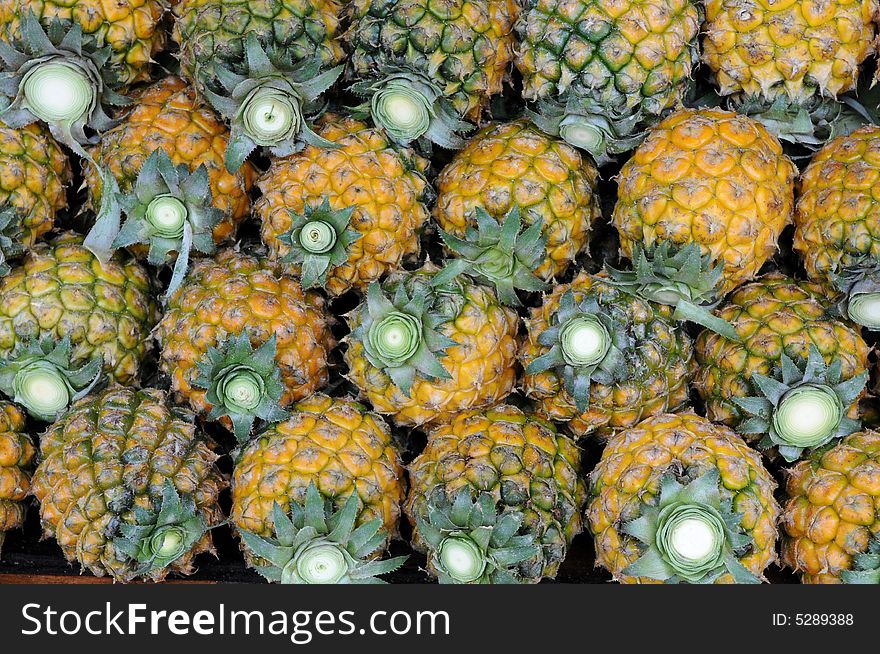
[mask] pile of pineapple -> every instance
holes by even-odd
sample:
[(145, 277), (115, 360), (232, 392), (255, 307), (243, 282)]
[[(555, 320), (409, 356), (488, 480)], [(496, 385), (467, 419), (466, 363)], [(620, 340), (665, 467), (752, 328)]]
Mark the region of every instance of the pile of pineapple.
[(594, 539), (596, 563), (621, 583), (760, 583), (777, 562), (810, 583), (880, 583), (880, 430), (872, 345), (880, 328), (880, 132), (874, 67), (879, 0), (761, 3), (745, 0), (133, 0), (0, 0), (0, 535), (23, 526), (30, 502), (37, 502), (43, 532), (81, 569), (122, 582), (193, 573), (219, 530), (231, 530), (248, 566), (280, 583), (380, 583), (406, 563), (394, 541), (410, 542), (412, 561), (442, 583), (532, 583), (555, 577), (579, 533)]

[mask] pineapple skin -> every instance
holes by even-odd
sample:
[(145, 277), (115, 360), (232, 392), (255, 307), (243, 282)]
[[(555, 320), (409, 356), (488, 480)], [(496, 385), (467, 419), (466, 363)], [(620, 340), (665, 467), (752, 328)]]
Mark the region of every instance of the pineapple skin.
[[(264, 344), (274, 333), (277, 339), (276, 360), (285, 389), (280, 402), (284, 407), (309, 395), (328, 383), (328, 354), (336, 344), (330, 330), (331, 318), (325, 309), (323, 299), (316, 293), (303, 291), (295, 278), (280, 273), (268, 260), (239, 253), (232, 249), (224, 249), (213, 258), (201, 258), (194, 261), (181, 288), (169, 299), (165, 313), (155, 330), (155, 336), (160, 348), (159, 367), (171, 380), (171, 388), (179, 400), (187, 403), (200, 415), (208, 415), (212, 406), (206, 401), (206, 390), (192, 385), (199, 374), (197, 364), (204, 359), (210, 347), (218, 347), (232, 335), (240, 335), (247, 329), (254, 347)], [(231, 429), (228, 416), (222, 422)]]
[(7, 357), (17, 345), (28, 340), (48, 336), (59, 339), (69, 336), (72, 346), (72, 366), (77, 367), (99, 355), (103, 358), (105, 371), (111, 379), (123, 384), (136, 384), (141, 364), (149, 349), (150, 331), (158, 318), (158, 310), (147, 270), (127, 254), (117, 254), (104, 266), (83, 244), (83, 237), (73, 232), (64, 232), (47, 243), (38, 243), (12, 271), (0, 280), (0, 357)]
[[(406, 484), (402, 465), (389, 428), (382, 418), (354, 401), (318, 393), (294, 405), (289, 418), (271, 426), (245, 446), (238, 457), (232, 479), (232, 502), (231, 521), (237, 530), (250, 532), (263, 537), (274, 537), (272, 509), (276, 502), (286, 514), (292, 501), (303, 505), (309, 484), (313, 482), (321, 495), (333, 501), (339, 509), (356, 489), (361, 505), (357, 525), (379, 518), (390, 539), (399, 535), (399, 522)], [(241, 543), (245, 555), (251, 563), (257, 558)]]
[(340, 12), (342, 3), (332, 0), (181, 0), (171, 8), (176, 17), (172, 37), (180, 47), (181, 70), (200, 90), (206, 86), (216, 91), (220, 90), (214, 68), (219, 65), (241, 75), (246, 72), (244, 45), (247, 35), (255, 34), (262, 47), (271, 54), (275, 50), (295, 64), (319, 56), (324, 68), (330, 68), (342, 62), (345, 55), (340, 40)]
[(612, 220), (620, 235), (622, 252), (629, 258), (636, 243), (648, 247), (664, 239), (678, 245), (696, 243), (716, 261), (724, 259), (724, 271), (720, 296), (754, 277), (766, 260), (776, 252), (778, 238), (793, 215), (795, 166), (783, 153), (780, 143), (758, 122), (736, 113), (714, 109), (686, 109), (674, 113), (656, 126), (621, 170), (618, 180), (618, 197)]
[[(117, 553), (110, 534), (118, 534), (118, 523), (135, 524), (134, 506), (156, 512), (161, 504), (165, 482), (171, 481), (179, 493), (191, 495), (209, 528), (219, 525), (224, 519), (217, 498), (228, 483), (215, 464), (217, 456), (192, 423), (181, 419), (169, 406), (169, 399), (162, 391), (115, 386), (82, 398), (40, 437), (41, 460), (33, 477), (33, 493), (39, 502), (44, 535), (57, 540), (66, 558), (97, 576), (111, 575), (116, 581), (127, 582), (135, 579), (138, 564)], [(210, 528), (190, 551), (166, 568), (151, 572), (148, 578), (159, 582), (169, 573), (190, 574), (194, 571), (193, 560), (198, 553), (214, 551)]]
[[(384, 371), (372, 365), (366, 357), (363, 344), (358, 339), (346, 338), (348, 345), (344, 358), (349, 370), (347, 377), (353, 382), (378, 413), (391, 415), (396, 425), (413, 427), (450, 421), (458, 413), (469, 409), (486, 408), (499, 404), (512, 392), (516, 379), (516, 358), (519, 318), (515, 311), (500, 304), (492, 290), (461, 277), (455, 295), (449, 294), (434, 303), (445, 319), (436, 330), (456, 342), (440, 360), (450, 375), (450, 379), (429, 380), (417, 375), (408, 396), (401, 391)], [(383, 286), (387, 289), (406, 281), (408, 275), (430, 275), (438, 270), (429, 264), (416, 273), (393, 273)], [(364, 310), (362, 306), (347, 316), (352, 332), (360, 325), (359, 311)]]
[[(710, 420), (732, 425), (742, 416), (733, 399), (753, 395), (749, 380), (754, 373), (767, 375), (778, 365), (783, 353), (793, 358), (806, 359), (811, 345), (817, 348), (828, 366), (836, 358), (842, 363), (842, 379), (847, 380), (860, 374), (867, 369), (868, 347), (856, 326), (830, 316), (820, 286), (807, 282), (800, 282), (779, 273), (771, 273), (737, 289), (715, 313), (733, 325), (743, 342), (736, 343), (708, 330), (701, 332), (696, 341), (698, 371), (694, 380), (694, 387), (705, 402), (707, 415)], [(858, 418), (858, 399), (849, 410), (849, 417)]]
[(437, 177), (438, 194), (433, 216), (441, 228), (459, 237), (464, 237), (468, 227), (476, 227), (475, 208), (481, 208), (500, 222), (514, 206), (519, 206), (526, 225), (541, 220), (548, 255), (534, 272), (545, 281), (563, 273), (579, 254), (588, 249), (591, 224), (601, 216), (596, 190), (599, 173), (588, 157), (563, 141), (546, 135), (526, 120), (489, 125), (474, 136)]
[(795, 218), (794, 249), (800, 254), (810, 279), (820, 283), (829, 295), (835, 293), (833, 281), (834, 274), (843, 268), (857, 263), (859, 258), (865, 256), (880, 257), (880, 185), (880, 126), (865, 126), (848, 135), (832, 139), (814, 156), (799, 180), (799, 196)]
[(72, 179), (72, 170), (68, 159), (63, 150), (54, 140), (47, 129), (39, 122), (17, 129), (13, 129), (0, 122), (0, 205), (10, 205), (23, 217), (24, 245), (28, 248), (32, 247), (41, 236), (52, 230), (57, 212), (67, 207), (66, 190)]
[[(100, 143), (90, 151), (99, 164), (108, 168), (116, 178), (121, 191), (130, 192), (146, 159), (158, 148), (163, 149), (175, 165), (186, 164), (192, 173), (202, 164), (207, 169), (213, 205), (224, 214), (213, 230), (214, 242), (220, 244), (233, 238), (240, 223), (250, 215), (251, 204), (249, 194), (256, 177), (256, 170), (247, 161), (233, 174), (226, 169), (224, 158), (229, 136), (228, 127), (183, 79), (170, 76), (145, 89), (135, 97), (133, 106), (125, 114), (121, 123), (103, 134)], [(85, 163), (83, 169), (91, 207), (99, 207), (102, 193), (101, 180), (94, 166)], [(145, 256), (146, 248), (137, 246), (134, 251)]]
[(414, 530), (414, 547), (422, 552), (426, 549), (415, 522), (416, 515), (424, 516), (430, 494), (439, 485), (449, 494), (468, 486), (474, 494), (485, 492), (492, 494), (499, 504), (498, 510), (520, 511), (524, 514), (523, 531), (534, 535), (544, 554), (544, 564), (531, 560), (520, 565), (519, 572), (525, 580), (536, 583), (543, 577), (554, 578), (574, 537), (583, 531), (582, 511), (586, 500), (586, 486), (578, 473), (580, 466), (580, 451), (572, 440), (556, 431), (553, 425), (510, 405), (502, 405), (486, 410), (461, 412), (453, 421), (430, 430), (426, 448), (408, 467), (411, 486), (405, 505), (406, 514)]
[(26, 430), (26, 417), (20, 409), (10, 402), (0, 402), (0, 547), (2, 547), (5, 532), (23, 527), (31, 486), (31, 470), (36, 458), (36, 450)]
[[(766, 567), (776, 560), (777, 525), (781, 510), (773, 495), (777, 484), (763, 465), (760, 454), (748, 447), (742, 439), (731, 430), (689, 412), (679, 414), (665, 414), (654, 416), (631, 428), (619, 432), (610, 439), (595, 470), (590, 475), (591, 488), (587, 516), (594, 537), (598, 564), (610, 571), (615, 580), (621, 583), (662, 583), (653, 579), (626, 575), (622, 571), (642, 555), (642, 547), (638, 540), (621, 531), (622, 525), (638, 517), (642, 503), (653, 504), (659, 494), (661, 478), (667, 473), (694, 479), (713, 469), (719, 472), (722, 500), (731, 500), (734, 511), (742, 514), (740, 525), (753, 539), (752, 547), (738, 560), (759, 579)], [(733, 583), (731, 575), (727, 573), (718, 578), (715, 583)]]
[(545, 298), (541, 306), (531, 310), (531, 318), (526, 320), (527, 334), (521, 345), (519, 358), (524, 368), (533, 360), (547, 353), (551, 349), (538, 343), (539, 335), (551, 326), (551, 319), (558, 309), (563, 295), (571, 289), (577, 303), (588, 296), (597, 296), (600, 306), (628, 325), (627, 332), (632, 344), (624, 353), (629, 374), (625, 380), (612, 385), (592, 382), (590, 386), (590, 403), (586, 412), (580, 412), (558, 373), (552, 369), (539, 373), (522, 375), (523, 392), (536, 403), (536, 411), (546, 419), (564, 423), (574, 435), (583, 436), (594, 433), (605, 437), (615, 430), (630, 427), (651, 415), (676, 411), (688, 404), (690, 381), (695, 371), (692, 340), (672, 318), (673, 307), (658, 305), (617, 290), (600, 277), (580, 273), (571, 283), (556, 286)]
[(54, 17), (64, 22), (76, 21), (82, 28), (84, 35), (95, 37), (98, 47), (110, 46), (112, 54), (107, 64), (113, 71), (124, 90), (134, 84), (150, 81), (150, 67), (154, 56), (163, 50), (168, 39), (162, 22), (166, 3), (162, 0), (126, 0), (122, 2), (108, 2), (104, 0), (0, 0), (0, 38), (10, 41), (21, 37), (21, 24), (28, 12), (32, 12), (46, 26)]
[(750, 0), (707, 0), (705, 4), (706, 18), (702, 57), (714, 75), (722, 95), (742, 93), (772, 100), (780, 97), (802, 102), (817, 94), (834, 97), (856, 86), (860, 64), (873, 52), (876, 20), (880, 6), (876, 0), (831, 0), (824, 2), (755, 3)]
[(872, 537), (880, 531), (880, 519), (877, 508), (880, 504), (880, 434), (872, 429), (849, 435), (831, 449), (813, 455), (812, 459), (799, 462), (790, 469), (786, 486), (787, 500), (782, 520), (784, 532), (781, 557), (785, 564), (802, 575), (802, 582), (809, 584), (841, 584), (840, 571), (851, 569), (855, 555), (865, 552)]
[(523, 97), (529, 100), (560, 97), (573, 85), (580, 86), (603, 106), (635, 112), (640, 110), (652, 116), (679, 104), (696, 59), (696, 43), (701, 21), (700, 9), (690, 0), (645, 0), (629, 3), (612, 0), (588, 0), (584, 2), (569, 0), (529, 0), (515, 25), (520, 41), (515, 64), (523, 76)]
[[(254, 206), (254, 213), (261, 219), (261, 234), (272, 258), (282, 258), (290, 252), (291, 247), (277, 238), (289, 231), (293, 222), (290, 213), (302, 214), (307, 206), (319, 206), (326, 198), (334, 211), (355, 206), (349, 227), (363, 235), (350, 246), (348, 261), (328, 272), (325, 288), (331, 295), (339, 295), (353, 288), (363, 291), (369, 283), (398, 268), (406, 258), (417, 256), (420, 250), (419, 235), (430, 216), (425, 203), (433, 192), (425, 177), (429, 162), (410, 149), (392, 145), (383, 131), (351, 118), (330, 114), (322, 117), (317, 133), (340, 147), (334, 149), (308, 146), (300, 152), (287, 157), (274, 159), (269, 169), (257, 182), (262, 194)], [(290, 269), (298, 275), (301, 267), (291, 264)]]
[(351, 54), (347, 75), (352, 79), (374, 75), (377, 66), (387, 63), (416, 71), (432, 79), (459, 115), (476, 121), (492, 95), (500, 93), (513, 55), (515, 44), (513, 25), (519, 13), (519, 4), (512, 0), (350, 0), (345, 9), (351, 25), (345, 36)]

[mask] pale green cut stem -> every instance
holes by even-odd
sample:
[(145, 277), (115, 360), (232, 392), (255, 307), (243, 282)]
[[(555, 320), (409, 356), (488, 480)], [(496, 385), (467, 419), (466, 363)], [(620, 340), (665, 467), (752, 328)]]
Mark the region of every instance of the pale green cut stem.
[(478, 545), (472, 540), (465, 536), (450, 536), (441, 543), (439, 549), (439, 560), (443, 570), (453, 578), (464, 583), (476, 581), (483, 574), (486, 564), (483, 554)]
[(325, 544), (308, 548), (298, 556), (296, 566), (299, 576), (308, 584), (334, 584), (340, 581), (345, 575), (348, 569), (346, 558), (341, 549), (335, 545)]
[(605, 327), (595, 318), (589, 315), (585, 315), (574, 318), (563, 327), (560, 335), (560, 339), (563, 356), (570, 365), (593, 365), (602, 361), (610, 348), (610, 337)]
[(848, 310), (849, 317), (857, 323), (871, 330), (880, 330), (880, 293), (867, 293), (856, 295), (850, 299)]
[(146, 212), (146, 217), (148, 221), (156, 230), (158, 234), (170, 238), (179, 238), (183, 233), (184, 225), (188, 215), (185, 205), (176, 197), (169, 195), (160, 195), (149, 202)]
[(29, 71), (22, 80), (22, 88), (28, 108), (35, 116), (49, 123), (71, 123), (82, 117), (92, 105), (95, 97), (94, 85), (84, 72), (76, 66), (61, 59), (53, 59)]
[(797, 447), (812, 447), (824, 442), (838, 427), (843, 416), (839, 400), (832, 390), (826, 387), (808, 385), (793, 389), (783, 397), (772, 418), (776, 433), (784, 442)]
[(335, 244), (337, 239), (336, 232), (332, 225), (322, 221), (312, 221), (305, 224), (300, 232), (299, 240), (302, 247), (307, 251), (314, 254), (322, 254), (331, 250)]

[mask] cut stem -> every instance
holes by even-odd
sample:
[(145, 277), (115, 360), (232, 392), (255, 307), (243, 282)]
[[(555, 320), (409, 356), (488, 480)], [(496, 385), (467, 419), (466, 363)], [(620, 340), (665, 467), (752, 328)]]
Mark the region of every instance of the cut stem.
[(560, 339), (562, 352), (566, 361), (573, 366), (594, 365), (602, 361), (611, 347), (611, 339), (607, 330), (598, 319), (591, 315), (581, 315), (569, 321), (561, 330)]
[(449, 536), (442, 542), (439, 548), (439, 561), (445, 572), (454, 579), (463, 583), (470, 583), (480, 578), (485, 570), (486, 562), (479, 546), (470, 537), (462, 536)]
[(69, 123), (83, 117), (93, 104), (97, 92), (93, 83), (85, 72), (73, 63), (60, 59), (52, 59), (41, 65), (35, 67), (23, 76), (21, 84), (22, 90), (29, 109), (34, 115), (48, 123)]
[(786, 444), (802, 448), (814, 447), (826, 441), (830, 435), (836, 431), (843, 416), (843, 409), (835, 393), (828, 386), (804, 385), (788, 392), (782, 399), (772, 418), (775, 431)]

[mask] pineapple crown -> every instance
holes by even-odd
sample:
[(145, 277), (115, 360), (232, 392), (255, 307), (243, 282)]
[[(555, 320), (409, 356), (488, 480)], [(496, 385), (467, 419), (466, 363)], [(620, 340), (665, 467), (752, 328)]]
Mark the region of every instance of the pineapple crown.
[[(187, 272), (191, 249), (210, 255), (215, 251), (213, 230), (223, 217), (222, 212), (214, 207), (207, 169), (201, 164), (192, 174), (186, 164), (175, 166), (164, 149), (156, 148), (145, 161), (130, 192), (122, 193), (113, 174), (103, 177), (109, 185), (103, 188), (101, 213), (83, 244), (102, 262), (108, 261), (115, 249), (139, 243), (149, 244), (148, 262), (156, 266), (164, 264), (176, 253), (172, 277), (163, 299), (169, 298), (180, 286)], [(125, 219), (120, 228), (121, 217), (124, 213)]]
[(220, 94), (204, 88), (205, 96), (212, 106), (230, 122), (230, 135), (225, 158), (226, 167), (231, 172), (237, 171), (252, 152), (258, 147), (267, 147), (274, 156), (286, 156), (302, 150), (306, 144), (324, 148), (335, 148), (337, 145), (315, 134), (307, 121), (320, 111), (319, 99), (321, 95), (330, 88), (342, 72), (342, 65), (322, 72), (320, 55), (295, 65), (287, 61), (272, 61), (260, 44), (256, 34), (252, 32), (247, 35), (245, 43), (245, 62), (247, 70), (245, 74), (238, 74), (220, 65), (215, 65), (213, 69), (222, 89)]
[(152, 511), (136, 505), (132, 508), (135, 520), (133, 524), (119, 523), (119, 533), (113, 540), (114, 548), (130, 560), (139, 564), (134, 573), (137, 577), (147, 575), (154, 571), (164, 569), (189, 552), (207, 531), (208, 527), (190, 494), (180, 495), (172, 482), (166, 479), (158, 511)]
[(47, 124), (53, 136), (84, 158), (90, 159), (82, 146), (97, 141), (96, 137), (87, 137), (86, 128), (99, 132), (109, 129), (116, 123), (108, 116), (109, 107), (126, 106), (130, 101), (115, 92), (119, 85), (112, 70), (106, 65), (112, 53), (109, 46), (98, 48), (93, 37), (84, 38), (80, 24), (53, 19), (45, 31), (31, 10), (22, 19), (19, 49), (0, 39), (0, 119), (12, 128), (19, 128), (39, 120)]
[(712, 262), (710, 254), (703, 255), (698, 244), (694, 243), (678, 246), (665, 240), (649, 248), (636, 244), (633, 251), (631, 270), (618, 270), (606, 265), (606, 271), (611, 279), (610, 283), (630, 293), (659, 304), (669, 305), (675, 308), (673, 316), (676, 320), (689, 320), (736, 342), (742, 341), (733, 326), (710, 312), (717, 303), (717, 290), (721, 281), (724, 268), (723, 261)]
[[(829, 141), (839, 136), (848, 134), (865, 124), (873, 121), (865, 107), (852, 96), (843, 96), (839, 98), (825, 97), (818, 93), (807, 98), (793, 99), (782, 93), (769, 100), (761, 96), (750, 95), (730, 97), (728, 104), (730, 109), (754, 119), (761, 123), (780, 140), (800, 146), (811, 152), (820, 148)], [(718, 105), (717, 99), (707, 99), (706, 104)]]
[(45, 336), (16, 346), (7, 358), (0, 360), (0, 390), (14, 401), (24, 407), (29, 414), (36, 419), (49, 422), (54, 420), (74, 402), (83, 397), (96, 387), (102, 376), (102, 358), (97, 356), (78, 368), (71, 367), (71, 343), (69, 335), (57, 342), (52, 336)]
[[(646, 133), (641, 125), (643, 118), (643, 108), (639, 105), (628, 107), (622, 102), (620, 107), (608, 106), (607, 101), (597, 99), (591, 91), (576, 83), (561, 96), (563, 101), (543, 99), (536, 104), (537, 111), (526, 110), (527, 117), (541, 130), (589, 153), (600, 166), (613, 161), (616, 155), (632, 150), (642, 141)], [(627, 98), (620, 96), (623, 102)]]
[(852, 569), (841, 571), (840, 575), (841, 581), (845, 584), (880, 584), (880, 538), (875, 534), (871, 539), (868, 547), (866, 551), (855, 556), (853, 562)]
[(506, 584), (521, 583), (523, 579), (517, 570), (518, 565), (541, 555), (541, 549), (535, 542), (534, 533), (521, 533), (525, 517), (522, 512), (510, 510), (499, 511), (494, 496), (484, 492), (473, 498), (469, 487), (462, 487), (451, 496), (440, 486), (434, 488), (428, 499), (424, 516), (416, 514), (416, 521), (419, 533), (429, 549), (429, 561), (440, 582), (446, 584)]
[(23, 244), (24, 234), (22, 217), (15, 208), (8, 206), (0, 208), (0, 277), (8, 274), (11, 269), (9, 261), (23, 254), (26, 250)]
[(285, 389), (276, 362), (276, 338), (274, 334), (257, 349), (253, 349), (249, 332), (245, 330), (239, 335), (232, 335), (217, 348), (211, 347), (203, 360), (197, 363), (199, 374), (193, 383), (196, 387), (206, 389), (206, 400), (212, 407), (208, 416), (209, 421), (227, 417), (231, 421), (236, 439), (242, 444), (248, 440), (254, 423), (259, 418), (270, 424), (285, 419), (288, 414), (280, 407), (280, 400)]
[(833, 275), (832, 282), (835, 289), (843, 294), (842, 298), (832, 307), (834, 313), (863, 326), (872, 331), (880, 330), (880, 259), (873, 256), (863, 256)]
[(426, 141), (447, 149), (456, 150), (464, 146), (463, 134), (474, 128), (469, 123), (462, 121), (442, 92), (429, 78), (402, 65), (384, 63), (379, 65), (376, 75), (379, 79), (369, 79), (352, 84), (350, 90), (356, 95), (369, 100), (352, 109), (353, 117), (360, 119), (370, 117), (379, 127), (383, 128), (390, 138), (401, 145), (408, 145), (414, 141)]
[(283, 262), (301, 265), (301, 284), (304, 289), (326, 284), (329, 271), (348, 262), (351, 244), (361, 238), (362, 234), (349, 227), (355, 207), (351, 206), (340, 210), (331, 210), (329, 199), (325, 197), (319, 206), (306, 206), (302, 214), (289, 211), (292, 221), (291, 229), (278, 237), (279, 241), (290, 246), (290, 252), (282, 258)]
[(289, 517), (276, 502), (273, 506), (274, 538), (265, 538), (247, 531), (241, 531), (240, 535), (246, 546), (258, 557), (270, 564), (256, 568), (268, 581), (286, 584), (383, 584), (378, 576), (395, 571), (404, 564), (408, 555), (383, 560), (369, 559), (384, 546), (388, 538), (379, 517), (355, 527), (359, 511), (359, 498), (354, 490), (338, 511), (334, 511), (331, 500), (323, 498), (312, 481), (307, 490), (304, 505), (291, 501)]
[(526, 367), (525, 374), (535, 374), (552, 369), (562, 378), (566, 390), (573, 398), (578, 411), (587, 411), (590, 401), (590, 387), (592, 382), (610, 385), (627, 378), (628, 372), (624, 355), (631, 345), (627, 330), (627, 320), (611, 307), (603, 307), (596, 296), (590, 293), (578, 301), (570, 288), (561, 297), (558, 310), (551, 316), (551, 326), (539, 334), (537, 340), (540, 345), (549, 348), (547, 352), (531, 361)]
[(817, 347), (811, 345), (806, 361), (799, 365), (783, 352), (779, 365), (770, 376), (754, 373), (750, 380), (757, 394), (753, 397), (734, 398), (735, 404), (747, 415), (738, 426), (738, 431), (747, 434), (764, 434), (760, 444), (762, 448), (776, 447), (785, 460), (790, 462), (799, 458), (804, 449), (821, 447), (831, 441), (858, 431), (861, 422), (847, 417), (848, 409), (859, 397), (867, 382), (868, 373), (864, 372), (846, 381), (841, 380), (842, 362), (837, 358), (827, 367)]
[(437, 329), (450, 318), (445, 311), (436, 311), (435, 304), (439, 301), (436, 292), (438, 285), (436, 277), (413, 274), (391, 285), (388, 294), (378, 282), (371, 283), (367, 290), (366, 301), (358, 308), (359, 323), (350, 336), (363, 344), (365, 356), (370, 364), (383, 371), (408, 398), (417, 375), (430, 380), (452, 378), (439, 360), (455, 342)]
[(761, 581), (741, 564), (738, 558), (746, 552), (753, 542), (752, 537), (744, 532), (741, 525), (743, 514), (733, 512), (731, 500), (722, 500), (720, 490), (720, 476), (717, 469), (713, 469), (682, 485), (673, 474), (664, 475), (660, 480), (660, 493), (656, 505), (643, 504), (640, 517), (624, 524), (620, 530), (645, 545), (642, 556), (622, 570), (624, 574), (635, 577), (644, 577), (670, 583), (710, 584), (728, 572), (736, 583), (756, 584)]
[(481, 207), (474, 209), (478, 228), (468, 227), (465, 239), (460, 239), (440, 228), (439, 233), (445, 244), (458, 258), (449, 261), (436, 277), (437, 282), (441, 283), (463, 273), (470, 273), (477, 279), (493, 286), (500, 301), (511, 306), (521, 306), (515, 290), (542, 291), (548, 287), (532, 272), (540, 266), (546, 255), (546, 239), (542, 233), (542, 220), (538, 220), (526, 229), (521, 231), (522, 222), (520, 209), (515, 205), (500, 224)]

